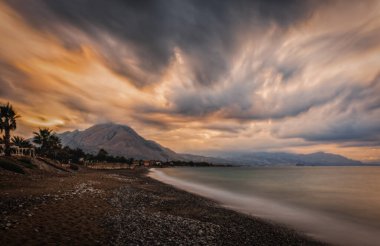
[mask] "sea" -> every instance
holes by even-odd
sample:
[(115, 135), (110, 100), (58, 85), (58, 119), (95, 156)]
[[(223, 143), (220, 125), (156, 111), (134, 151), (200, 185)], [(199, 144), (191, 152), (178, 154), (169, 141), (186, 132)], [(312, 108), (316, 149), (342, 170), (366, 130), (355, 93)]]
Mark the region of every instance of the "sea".
[(188, 167), (151, 169), (150, 176), (163, 182), (184, 190), (215, 200), (225, 207), (289, 227), (322, 241), (337, 245), (380, 245), (380, 167), (372, 166), (331, 167), (311, 166), (288, 166), (284, 167)]

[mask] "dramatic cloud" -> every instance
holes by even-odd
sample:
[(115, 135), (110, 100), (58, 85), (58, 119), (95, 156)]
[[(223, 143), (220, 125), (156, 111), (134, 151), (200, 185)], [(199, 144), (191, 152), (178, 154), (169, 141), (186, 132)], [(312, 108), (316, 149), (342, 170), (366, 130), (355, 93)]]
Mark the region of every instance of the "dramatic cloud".
[[(238, 40), (241, 29), (252, 32), (260, 28), (266, 28), (273, 24), (285, 28), (309, 16), (314, 5), (311, 1), (206, 1), (146, 1), (142, 2), (130, 1), (116, 1), (106, 2), (101, 0), (59, 1), (34, 1), (30, 4), (17, 0), (8, 2), (19, 11), (37, 28), (57, 34), (66, 47), (80, 47), (84, 41), (69, 33), (64, 28), (75, 28), (89, 35), (90, 42), (95, 44), (109, 67), (118, 73), (125, 76), (138, 86), (157, 82), (174, 55), (174, 45), (187, 54), (188, 64), (191, 68), (193, 82), (205, 85), (216, 83), (228, 70), (231, 57), (239, 44)], [(113, 37), (103, 37), (109, 34)]]
[(98, 122), (113, 121), (129, 124), (146, 137), (154, 139), (178, 151), (211, 152), (227, 150), (288, 150), (302, 152), (322, 150), (346, 154), (354, 158), (365, 159), (380, 158), (380, 76), (380, 4), (376, 1), (309, 1), (305, 0), (203, 1), (177, 1), (173, 0), (153, 1), (108, 1), (94, 0), (62, 1), (35, 0), (29, 1), (11, 0), (0, 3), (0, 101), (11, 101), (23, 116), (19, 133), (25, 135), (37, 126), (49, 126), (58, 130), (82, 128)]

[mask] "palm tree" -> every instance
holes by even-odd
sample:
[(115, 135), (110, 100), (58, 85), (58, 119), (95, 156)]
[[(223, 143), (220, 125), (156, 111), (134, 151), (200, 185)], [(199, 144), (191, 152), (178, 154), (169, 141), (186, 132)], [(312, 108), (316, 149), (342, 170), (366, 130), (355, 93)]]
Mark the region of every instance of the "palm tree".
[(4, 151), (6, 156), (10, 156), (11, 154), (10, 141), (10, 131), (15, 130), (17, 126), (16, 123), (16, 119), (19, 118), (19, 117), (13, 109), (12, 105), (8, 103), (5, 105), (0, 106), (0, 132), (4, 131), (4, 135), (3, 140), (5, 145), (5, 149)]
[(22, 137), (18, 136), (14, 136), (13, 138), (12, 136), (11, 142), (16, 146), (23, 148), (28, 148), (32, 147), (31, 143), (29, 141)]
[(47, 128), (41, 129), (40, 127), (39, 132), (33, 132), (34, 135), (33, 142), (39, 145), (40, 145), (41, 150), (43, 151), (48, 149), (49, 141), (50, 138), (52, 134), (52, 130)]
[(52, 150), (60, 149), (62, 147), (60, 139), (55, 135), (51, 129), (45, 128), (41, 129), (40, 127), (39, 132), (33, 132), (34, 134), (33, 142), (39, 145), (40, 147), (41, 153), (49, 155)]
[(49, 139), (48, 144), (49, 149), (61, 149), (62, 147), (61, 141), (59, 137), (57, 135), (53, 134), (54, 135), (51, 135)]

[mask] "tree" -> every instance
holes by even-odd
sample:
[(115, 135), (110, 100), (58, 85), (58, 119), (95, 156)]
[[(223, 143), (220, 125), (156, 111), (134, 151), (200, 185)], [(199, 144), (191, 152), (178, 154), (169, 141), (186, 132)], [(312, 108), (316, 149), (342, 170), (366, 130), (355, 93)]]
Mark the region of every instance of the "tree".
[(108, 156), (108, 152), (106, 150), (102, 149), (101, 148), (98, 152), (98, 153), (96, 157), (97, 160), (104, 161), (106, 160)]
[(45, 128), (41, 129), (40, 127), (39, 132), (33, 132), (34, 134), (33, 142), (39, 145), (39, 149), (42, 154), (52, 157), (54, 154), (56, 150), (61, 149), (62, 146), (59, 137), (55, 135), (51, 129)]
[(84, 151), (82, 149), (78, 148), (77, 148), (73, 150), (72, 151), (72, 157), (74, 162), (78, 163), (80, 160), (81, 159), (83, 158), (84, 160), (85, 155)]
[(33, 132), (34, 135), (33, 142), (39, 145), (40, 149), (44, 151), (45, 150), (47, 149), (49, 144), (49, 140), (52, 134), (52, 130), (51, 130), (47, 128), (41, 129), (40, 127), (39, 132)]
[(48, 141), (48, 148), (51, 150), (57, 149), (61, 149), (62, 147), (61, 141), (59, 137), (54, 134), (52, 135), (51, 135)]
[(28, 148), (32, 147), (32, 145), (29, 141), (22, 137), (18, 136), (14, 136), (13, 138), (12, 136), (11, 142), (16, 146), (23, 148)]
[(11, 131), (16, 129), (17, 128), (16, 119), (20, 117), (13, 109), (12, 105), (9, 104), (11, 103), (8, 103), (5, 105), (0, 106), (0, 132), (4, 132), (3, 140), (5, 145), (5, 149), (4, 151), (6, 156), (10, 156), (11, 154), (10, 141), (10, 133)]

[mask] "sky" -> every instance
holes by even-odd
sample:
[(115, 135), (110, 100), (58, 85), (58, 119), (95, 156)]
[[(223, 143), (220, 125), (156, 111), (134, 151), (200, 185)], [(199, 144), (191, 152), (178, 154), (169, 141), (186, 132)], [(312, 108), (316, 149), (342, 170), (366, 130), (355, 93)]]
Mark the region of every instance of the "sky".
[(58, 132), (86, 128), (96, 123), (114, 122), (129, 125), (145, 138), (154, 140), (178, 152), (214, 155), (221, 152), (244, 151), (286, 151), (300, 153), (322, 151), (340, 154), (363, 161), (380, 160), (380, 1), (322, 0), (253, 0), (247, 1), (207, 0), (106, 1), (100, 0), (79, 0), (75, 1), (57, 0), (0, 0), (0, 103), (10, 102), (21, 116), (16, 134), (28, 137), (40, 127), (49, 127)]

